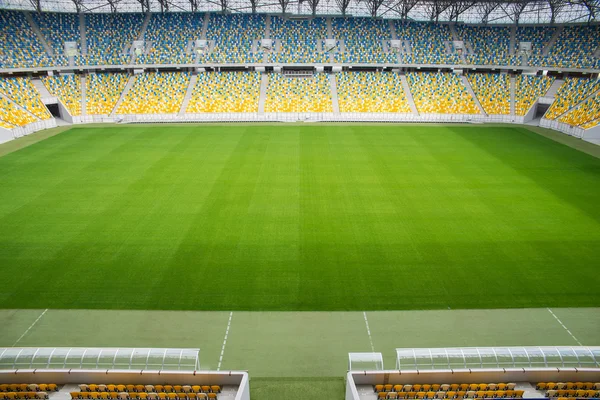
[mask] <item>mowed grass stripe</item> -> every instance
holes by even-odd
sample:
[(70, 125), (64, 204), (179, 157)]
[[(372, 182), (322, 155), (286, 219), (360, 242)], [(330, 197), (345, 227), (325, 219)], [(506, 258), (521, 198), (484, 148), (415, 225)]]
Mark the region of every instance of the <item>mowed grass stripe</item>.
[(223, 126), (181, 126), (85, 128), (73, 129), (0, 158), (0, 273), (5, 289), (0, 292), (1, 308), (77, 308), (229, 310), (359, 310), (599, 306), (597, 249), (600, 239), (600, 160), (517, 127), (405, 126), (296, 126), (227, 125)]

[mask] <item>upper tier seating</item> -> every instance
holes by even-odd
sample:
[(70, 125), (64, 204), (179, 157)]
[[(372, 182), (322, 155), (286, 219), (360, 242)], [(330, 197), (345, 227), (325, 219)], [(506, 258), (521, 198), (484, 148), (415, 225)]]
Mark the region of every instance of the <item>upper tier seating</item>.
[(587, 97), (600, 89), (600, 81), (596, 80), (579, 78), (567, 78), (563, 84), (558, 90), (554, 101), (545, 114), (545, 118), (550, 119), (555, 119), (582, 101)]
[(592, 57), (593, 53), (600, 45), (600, 25), (592, 25), (590, 26), (565, 26), (563, 30), (559, 35), (556, 42), (550, 49), (548, 57), (540, 57), (533, 60), (533, 65), (563, 67), (584, 68), (594, 67), (599, 69), (600, 65), (600, 59)]
[(326, 19), (322, 18), (315, 18), (304, 20), (293, 20), (277, 16), (271, 17), (270, 34), (271, 39), (281, 41), (281, 51), (269, 54), (269, 62), (308, 63), (320, 63), (329, 61), (329, 57), (327, 53), (317, 51), (317, 41), (327, 38), (327, 32)]
[(189, 103), (186, 112), (190, 113), (213, 112), (258, 112), (258, 106), (261, 78), (260, 72), (225, 72), (221, 73), (213, 72), (198, 73), (198, 78)]
[[(517, 50), (519, 42), (532, 42), (532, 48), (531, 55), (538, 56), (542, 55), (543, 49), (550, 41), (557, 28), (550, 26), (518, 26), (516, 30), (516, 37), (515, 50)], [(530, 57), (529, 61), (529, 65), (532, 65), (532, 60)]]
[(385, 53), (383, 49), (382, 40), (391, 40), (391, 35), (388, 21), (379, 19), (365, 18), (332, 18), (332, 26), (334, 37), (339, 40), (343, 38), (344, 42), (345, 51), (335, 54), (335, 62), (358, 63), (374, 63), (397, 62), (396, 54), (392, 53)]
[(212, 40), (215, 44), (213, 51), (207, 56), (202, 56), (200, 60), (217, 63), (238, 63), (263, 62), (263, 53), (258, 45), (256, 53), (252, 53), (252, 46), (253, 40), (259, 40), (264, 38), (265, 20), (265, 16), (258, 14), (247, 15), (245, 14), (223, 15), (219, 14), (211, 14), (206, 36), (207, 40)]
[(130, 76), (123, 73), (112, 73), (108, 74), (104, 73), (88, 74), (86, 81), (86, 110), (88, 115), (109, 115), (114, 108), (121, 94), (125, 87)]
[(51, 118), (50, 113), (42, 102), (39, 94), (31, 82), (29, 78), (0, 78), (0, 92), (39, 118), (43, 120)]
[(600, 95), (596, 94), (580, 104), (558, 119), (558, 121), (566, 123), (573, 126), (581, 126), (586, 128), (586, 129), (594, 126), (598, 124), (600, 117)]
[(85, 15), (86, 23), (87, 53), (86, 64), (91, 65), (108, 65), (127, 64), (131, 57), (129, 54), (124, 54), (126, 47), (130, 45), (139, 34), (143, 23), (144, 18), (144, 14), (100, 14), (92, 13)]
[(79, 15), (72, 13), (31, 13), (33, 19), (39, 27), (47, 42), (54, 52), (54, 61), (55, 65), (68, 65), (68, 59), (64, 51), (64, 42), (68, 41), (77, 42), (77, 48), (79, 55), (81, 51), (80, 44), (80, 36)]
[(0, 10), (0, 56), (0, 67), (5, 68), (35, 67), (50, 66), (54, 64), (46, 53), (42, 44), (26, 19), (23, 13), (15, 11)]
[(506, 74), (470, 74), (467, 76), (475, 94), (480, 102), (486, 113), (490, 115), (497, 115), (499, 114), (506, 115), (510, 114), (510, 77)]
[(340, 112), (374, 112), (397, 113), (412, 113), (411, 109), (403, 89), (401, 79), (399, 74), (386, 72), (379, 73), (371, 72), (343, 72), (336, 75), (337, 83), (338, 101)]
[(554, 78), (541, 76), (518, 75), (516, 79), (515, 104), (515, 114), (521, 116), (525, 115), (529, 110), (535, 101), (540, 97), (544, 96), (554, 81)]
[(29, 113), (18, 107), (14, 103), (3, 97), (0, 97), (0, 119), (12, 125), (17, 126), (23, 126), (36, 121), (35, 117)]
[(137, 75), (134, 83), (117, 110), (117, 114), (146, 114), (175, 113), (179, 112), (190, 80), (190, 72), (157, 72), (155, 73), (145, 73)]
[(68, 75), (42, 77), (42, 81), (51, 94), (58, 97), (73, 116), (77, 116), (81, 115), (82, 108), (81, 103), (81, 84), (79, 76), (70, 74)]
[(465, 87), (458, 75), (450, 73), (421, 73), (411, 72), (407, 74), (407, 78), (413, 97), (416, 107), (420, 113), (465, 114), (478, 114), (479, 110), (474, 100)]
[(163, 13), (152, 15), (145, 33), (145, 40), (151, 42), (151, 47), (147, 54), (136, 57), (136, 63), (141, 64), (161, 64), (190, 63), (194, 61), (195, 57), (187, 44), (191, 41), (200, 38), (203, 24), (203, 14), (197, 13)]
[(469, 54), (465, 55), (467, 63), (481, 65), (517, 65), (516, 57), (509, 55), (510, 39), (510, 28), (503, 26), (475, 26), (458, 24), (456, 28), (459, 38), (464, 41), (468, 41), (472, 46), (475, 54)]
[(444, 41), (452, 41), (452, 35), (448, 25), (444, 25), (432, 23), (413, 22), (403, 21), (396, 21), (395, 25), (397, 38), (400, 40), (408, 40), (411, 44), (412, 54), (406, 54), (402, 56), (405, 62), (409, 63), (440, 64), (454, 64), (462, 62), (457, 54), (448, 54)]
[(330, 83), (327, 75), (323, 74), (317, 74), (313, 77), (307, 78), (288, 78), (281, 74), (275, 73), (269, 75), (269, 82), (265, 104), (265, 112), (332, 112), (332, 103), (331, 98)]

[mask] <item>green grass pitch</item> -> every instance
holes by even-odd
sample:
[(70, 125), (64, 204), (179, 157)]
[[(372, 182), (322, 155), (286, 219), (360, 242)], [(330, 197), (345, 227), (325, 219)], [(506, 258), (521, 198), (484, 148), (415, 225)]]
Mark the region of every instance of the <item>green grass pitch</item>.
[(196, 309), (201, 310), (356, 310), (600, 306), (600, 160), (526, 130), (517, 127), (373, 125), (304, 125), (122, 126), (75, 128), (0, 158), (0, 308)]

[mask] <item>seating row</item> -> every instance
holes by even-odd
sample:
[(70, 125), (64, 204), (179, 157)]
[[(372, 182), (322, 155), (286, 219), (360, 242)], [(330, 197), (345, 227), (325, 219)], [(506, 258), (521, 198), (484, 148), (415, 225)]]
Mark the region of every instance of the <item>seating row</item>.
[(408, 392), (412, 391), (417, 392), (427, 392), (431, 391), (435, 392), (440, 391), (465, 391), (512, 390), (516, 387), (515, 383), (464, 383), (460, 384), (404, 384), (406, 385), (398, 384), (394, 385), (390, 384), (382, 385), (374, 385), (374, 391), (379, 392), (383, 391), (390, 392), (394, 391), (398, 392), (401, 391)]
[(41, 392), (58, 391), (58, 384), (28, 384), (24, 383), (22, 384), (0, 384), (0, 392)]
[(544, 395), (549, 398), (565, 397), (566, 398), (596, 398), (600, 397), (600, 390), (577, 390), (574, 389), (570, 390), (547, 390)]
[(70, 395), (72, 400), (80, 399), (85, 400), (156, 400), (217, 400), (217, 392), (202, 393), (190, 392), (111, 392), (71, 392)]
[(523, 398), (524, 390), (507, 390), (485, 391), (471, 391), (437, 391), (417, 392), (413, 391), (409, 392), (378, 392), (378, 400), (411, 399), (473, 399), (496, 398)]
[(48, 399), (48, 393), (39, 391), (39, 392), (32, 391), (32, 392), (23, 391), (21, 392), (0, 392), (0, 400), (19, 400), (44, 399)]
[(164, 385), (120, 384), (80, 384), (79, 387), (81, 392), (127, 392), (131, 393), (138, 392), (174, 393), (182, 392), (191, 393), (219, 393), (222, 388), (218, 385)]

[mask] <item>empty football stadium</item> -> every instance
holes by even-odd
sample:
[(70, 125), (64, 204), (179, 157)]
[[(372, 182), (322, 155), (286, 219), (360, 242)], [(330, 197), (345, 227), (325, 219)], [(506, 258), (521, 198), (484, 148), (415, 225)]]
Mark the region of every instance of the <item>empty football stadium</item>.
[(0, 400), (365, 400), (600, 399), (600, 0), (181, 0), (0, 0)]

